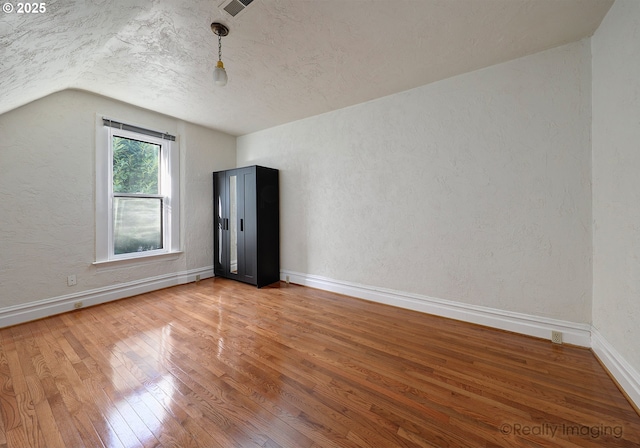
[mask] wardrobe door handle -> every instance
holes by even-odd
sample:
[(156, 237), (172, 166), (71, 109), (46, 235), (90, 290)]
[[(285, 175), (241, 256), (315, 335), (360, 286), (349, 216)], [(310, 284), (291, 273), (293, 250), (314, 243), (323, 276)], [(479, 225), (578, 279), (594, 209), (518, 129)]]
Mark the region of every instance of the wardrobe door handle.
[(241, 219), (240, 220), (240, 231), (241, 231), (245, 230), (243, 228), (243, 221), (245, 220)]
[(229, 230), (229, 222), (228, 218), (225, 218), (225, 229), (223, 230)]

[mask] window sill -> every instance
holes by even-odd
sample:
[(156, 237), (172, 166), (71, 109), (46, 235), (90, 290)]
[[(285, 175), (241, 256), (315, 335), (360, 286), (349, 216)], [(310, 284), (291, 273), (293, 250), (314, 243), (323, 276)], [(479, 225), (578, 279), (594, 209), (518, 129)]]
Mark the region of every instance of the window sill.
[(154, 263), (166, 261), (172, 261), (177, 259), (185, 252), (181, 251), (174, 251), (172, 252), (158, 254), (142, 255), (129, 258), (125, 258), (113, 260), (96, 261), (91, 264), (97, 267), (98, 272), (108, 270), (127, 267), (144, 265)]

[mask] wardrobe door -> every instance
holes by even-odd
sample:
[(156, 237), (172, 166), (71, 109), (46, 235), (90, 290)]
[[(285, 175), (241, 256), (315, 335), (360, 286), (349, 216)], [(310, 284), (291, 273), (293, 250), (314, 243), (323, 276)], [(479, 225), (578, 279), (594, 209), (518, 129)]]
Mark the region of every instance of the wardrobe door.
[(242, 183), (238, 175), (238, 170), (231, 170), (226, 172), (226, 186), (228, 190), (228, 228), (227, 237), (229, 266), (227, 274), (228, 278), (236, 278), (241, 275), (243, 262), (242, 261), (241, 250), (243, 246), (241, 229), (242, 225), (242, 210), (243, 206), (242, 191)]
[(219, 276), (227, 276), (229, 269), (229, 256), (228, 233), (229, 223), (227, 178), (225, 172), (214, 172), (213, 177), (214, 219), (213, 218), (214, 226), (214, 275)]
[(240, 224), (239, 253), (241, 254), (238, 259), (242, 260), (240, 275), (242, 281), (256, 285), (256, 272), (257, 268), (256, 255), (256, 248), (257, 244), (256, 233), (256, 182), (255, 167), (249, 167), (238, 170), (238, 175), (241, 186), (239, 192), (241, 199)]

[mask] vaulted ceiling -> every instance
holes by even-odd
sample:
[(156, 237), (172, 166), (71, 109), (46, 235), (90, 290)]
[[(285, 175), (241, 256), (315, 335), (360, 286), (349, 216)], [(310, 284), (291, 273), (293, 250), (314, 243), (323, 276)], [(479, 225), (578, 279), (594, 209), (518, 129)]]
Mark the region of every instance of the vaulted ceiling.
[[(0, 114), (57, 91), (75, 87), (236, 135), (240, 135), (377, 98), (592, 36), (614, 0), (255, 0), (234, 18), (221, 9), (222, 0), (49, 0), (44, 13), (33, 14), (3, 13), (0, 17)], [(212, 74), (217, 58), (217, 37), (211, 32), (210, 23), (217, 20), (230, 27), (230, 34), (223, 38), (223, 58), (230, 82), (224, 87), (213, 86)]]

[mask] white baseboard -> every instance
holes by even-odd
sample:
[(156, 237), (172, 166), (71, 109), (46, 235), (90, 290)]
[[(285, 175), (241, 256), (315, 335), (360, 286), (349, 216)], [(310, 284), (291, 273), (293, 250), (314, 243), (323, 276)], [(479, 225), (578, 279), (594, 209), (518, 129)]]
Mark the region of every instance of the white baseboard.
[(82, 302), (83, 307), (95, 305), (136, 295), (168, 287), (195, 281), (198, 274), (201, 280), (213, 276), (213, 265), (202, 268), (157, 276), (125, 283), (80, 292), (0, 309), (0, 328), (14, 325), (73, 310), (75, 303)]
[(595, 327), (592, 327), (591, 334), (591, 349), (624, 391), (629, 399), (633, 402), (637, 409), (640, 409), (640, 373), (631, 366), (626, 360), (600, 333)]
[(591, 342), (590, 325), (513, 312), (429, 297), (422, 295), (335, 280), (323, 277), (290, 271), (281, 270), (281, 279), (286, 281), (286, 277), (293, 283), (347, 295), (363, 299), (440, 316), (550, 340), (552, 331), (559, 331), (563, 333), (563, 342), (584, 347), (590, 347)]

